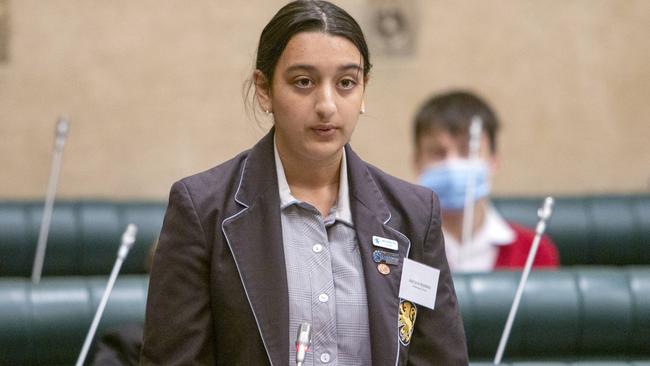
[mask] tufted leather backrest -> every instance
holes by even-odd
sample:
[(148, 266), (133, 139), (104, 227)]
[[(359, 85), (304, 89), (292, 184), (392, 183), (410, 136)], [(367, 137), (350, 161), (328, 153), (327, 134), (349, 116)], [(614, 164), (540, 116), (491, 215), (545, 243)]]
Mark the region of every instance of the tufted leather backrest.
[[(519, 360), (555, 360), (562, 362), (581, 360), (622, 360), (621, 365), (629, 365), (626, 361), (639, 360), (650, 360), (650, 267), (576, 269), (553, 272), (541, 271), (531, 273), (504, 358), (508, 362)], [(106, 277), (45, 277), (40, 284), (35, 286), (26, 278), (0, 278), (0, 365), (55, 365), (72, 364), (77, 357), (106, 283)], [(477, 274), (458, 274), (453, 277), (465, 327), (470, 356), (472, 362), (486, 362), (493, 359), (519, 280), (520, 272), (497, 272)], [(121, 276), (111, 296), (98, 332), (116, 325), (143, 322), (147, 282), (146, 276)], [(620, 365), (615, 363), (605, 363), (599, 365)], [(585, 366), (598, 363), (579, 363)]]
[[(506, 359), (514, 358), (541, 359), (591, 357), (622, 357), (643, 356), (646, 360), (650, 354), (650, 271), (650, 267), (630, 267), (625, 269), (607, 268), (580, 269), (557, 271), (540, 271), (531, 273), (512, 331), (506, 352)], [(466, 331), (469, 352), (473, 359), (490, 359), (494, 357), (520, 278), (520, 272), (497, 272), (485, 274), (454, 274), (454, 281)]]
[[(44, 277), (39, 285), (32, 285), (28, 279), (20, 278), (7, 278), (0, 280), (0, 354), (0, 365), (69, 365), (74, 363), (79, 353), (95, 312), (101, 299), (107, 280), (103, 277)], [(101, 334), (102, 330), (122, 324), (143, 322), (148, 284), (145, 276), (123, 276), (117, 281), (100, 323), (97, 334)]]
[[(650, 195), (605, 195), (596, 196), (556, 197), (552, 218), (548, 222), (547, 233), (554, 241), (559, 249), (561, 265), (611, 265), (650, 264)], [(529, 227), (534, 228), (538, 221), (537, 212), (543, 201), (542, 197), (517, 198), (513, 197), (500, 197), (493, 200), (495, 207), (506, 219), (515, 221)]]
[[(82, 275), (109, 274), (114, 263), (120, 243), (121, 235), (128, 223), (135, 223), (138, 227), (137, 239), (122, 267), (122, 273), (146, 273), (145, 264), (150, 246), (156, 239), (161, 229), (165, 205), (161, 202), (64, 201), (55, 204), (44, 265), (43, 275)], [(43, 211), (42, 203), (34, 202), (0, 202), (0, 276), (31, 276), (35, 250)]]
[[(139, 225), (137, 240), (122, 269), (122, 273), (146, 274), (145, 261), (150, 245), (154, 242), (161, 228), (166, 204), (162, 202), (124, 201), (100, 201), (60, 201), (55, 204), (48, 244), (43, 275), (85, 275), (108, 274), (115, 260), (121, 234), (129, 222)], [(650, 195), (558, 197), (547, 231), (558, 246), (562, 265), (605, 265), (650, 264)], [(0, 203), (0, 276), (29, 276), (31, 272), (43, 206), (41, 202), (7, 201)], [(543, 198), (494, 198), (494, 204), (504, 217), (533, 228), (538, 221), (536, 214)]]
[[(650, 366), (650, 361), (587, 361), (565, 362), (541, 361), (537, 362), (521, 361), (523, 362), (505, 363), (501, 363), (502, 366)], [(493, 366), (493, 362), (472, 362), (469, 366)]]

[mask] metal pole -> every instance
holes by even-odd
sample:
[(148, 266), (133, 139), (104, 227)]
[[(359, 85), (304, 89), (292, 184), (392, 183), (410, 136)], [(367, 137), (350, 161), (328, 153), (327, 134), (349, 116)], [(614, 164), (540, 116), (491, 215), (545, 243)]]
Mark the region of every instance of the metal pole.
[(60, 171), (64, 147), (69, 129), (69, 121), (64, 117), (60, 117), (56, 125), (55, 138), (55, 143), (50, 174), (41, 224), (32, 272), (31, 280), (34, 284), (38, 284), (41, 278), (47, 242), (51, 221), (54, 201), (56, 193)]

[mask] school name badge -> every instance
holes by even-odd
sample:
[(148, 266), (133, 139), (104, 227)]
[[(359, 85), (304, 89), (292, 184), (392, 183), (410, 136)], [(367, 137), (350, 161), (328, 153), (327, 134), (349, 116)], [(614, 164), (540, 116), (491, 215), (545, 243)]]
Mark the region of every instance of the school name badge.
[(411, 339), (414, 328), (415, 322), (417, 315), (417, 308), (414, 304), (409, 301), (405, 300), (401, 300), (399, 307), (399, 315), (398, 328), (399, 340), (402, 345), (407, 346), (410, 344)]
[(400, 298), (423, 306), (433, 310), (435, 306), (440, 271), (434, 268), (415, 261), (408, 258), (404, 258), (401, 278), (400, 282), (399, 295)]
[(417, 262), (404, 257), (399, 293), (400, 298), (398, 328), (399, 340), (402, 345), (408, 346), (411, 340), (418, 311), (416, 304), (434, 310), (440, 271), (432, 267)]

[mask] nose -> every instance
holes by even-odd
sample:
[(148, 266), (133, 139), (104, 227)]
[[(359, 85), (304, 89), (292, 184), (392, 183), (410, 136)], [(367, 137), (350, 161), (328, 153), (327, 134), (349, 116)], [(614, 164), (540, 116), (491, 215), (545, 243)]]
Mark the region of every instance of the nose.
[(320, 89), (317, 95), (317, 99), (315, 109), (317, 114), (322, 121), (327, 121), (336, 113), (337, 109), (336, 100), (335, 101), (336, 94), (335, 87), (329, 83), (325, 83), (318, 89)]

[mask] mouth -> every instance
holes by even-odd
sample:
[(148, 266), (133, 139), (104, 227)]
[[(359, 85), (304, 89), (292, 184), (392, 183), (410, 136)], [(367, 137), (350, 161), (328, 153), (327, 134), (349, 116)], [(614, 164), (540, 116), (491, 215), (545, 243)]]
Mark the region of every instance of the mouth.
[(337, 128), (337, 127), (331, 124), (321, 124), (323, 125), (318, 125), (311, 128), (311, 130), (315, 132), (318, 135), (323, 137), (327, 137), (332, 135), (336, 132)]

